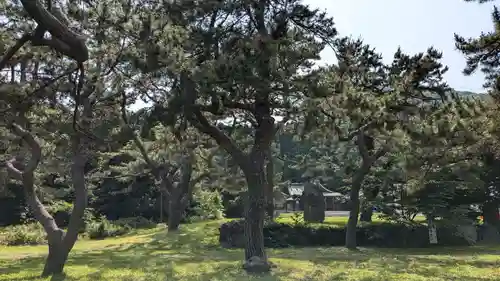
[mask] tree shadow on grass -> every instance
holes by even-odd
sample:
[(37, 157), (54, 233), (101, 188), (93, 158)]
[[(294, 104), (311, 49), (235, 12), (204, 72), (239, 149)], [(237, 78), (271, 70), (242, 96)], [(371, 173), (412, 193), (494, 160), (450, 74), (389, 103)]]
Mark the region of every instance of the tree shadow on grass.
[[(85, 278), (92, 280), (98, 280), (105, 275), (107, 271), (125, 269), (155, 275), (159, 272), (169, 280), (210, 280), (216, 277), (222, 281), (226, 275), (229, 277), (242, 275), (241, 263), (236, 262), (243, 258), (241, 251), (235, 250), (225, 250), (220, 248), (216, 237), (212, 234), (214, 227), (210, 223), (196, 227), (187, 227), (182, 231), (174, 233), (160, 232), (151, 234), (148, 240), (137, 243), (114, 245), (90, 251), (75, 251), (71, 253), (67, 263), (66, 271), (70, 270), (71, 266), (85, 266), (95, 271)], [(25, 276), (17, 280), (28, 280), (27, 275), (33, 276), (30, 280), (37, 280), (44, 262), (44, 257), (30, 257), (15, 261), (9, 262), (5, 268), (0, 268), (0, 275), (15, 275), (21, 273)], [(210, 262), (211, 265), (207, 272), (198, 272), (191, 276), (188, 271), (185, 276), (177, 277), (174, 267), (191, 266)], [(59, 280), (79, 280), (74, 278), (61, 276)], [(153, 278), (145, 280), (158, 280)], [(238, 280), (233, 278), (227, 280)], [(9, 280), (16, 280), (11, 277)]]
[[(499, 251), (495, 249), (483, 247), (443, 248), (419, 249), (385, 249), (363, 248), (355, 252), (347, 250), (343, 248), (335, 248), (330, 248), (289, 249), (279, 250), (274, 250), (273, 257), (278, 257), (295, 260), (311, 261), (318, 265), (322, 265), (326, 267), (333, 267), (341, 265), (342, 267), (354, 269), (358, 268), (381, 272), (396, 276), (401, 273), (413, 274), (430, 279), (438, 277), (447, 280), (479, 280), (488, 281), (499, 280), (498, 276), (492, 277), (488, 276), (474, 277), (467, 276), (468, 272), (457, 272), (456, 270), (461, 266), (474, 268), (479, 271), (484, 270), (491, 273), (500, 266), (500, 259), (481, 257), (481, 255), (497, 255)], [(359, 280), (387, 280), (377, 276), (372, 276)], [(461, 275), (458, 277), (454, 275)]]
[[(95, 280), (108, 280), (107, 274), (111, 271), (117, 272), (128, 270), (146, 275), (142, 280), (255, 280), (244, 274), (240, 262), (243, 258), (242, 250), (223, 249), (219, 246), (217, 232), (218, 221), (186, 226), (176, 233), (167, 233), (166, 230), (150, 234), (144, 241), (127, 244), (115, 244), (90, 251), (74, 251), (69, 257), (67, 272), (71, 273), (72, 267), (85, 266), (92, 269), (86, 279)], [(395, 275), (405, 272), (427, 278), (440, 277), (450, 281), (457, 278), (442, 270), (461, 265), (467, 265), (478, 268), (498, 268), (498, 261), (475, 260), (473, 256), (488, 254), (494, 255), (499, 253), (498, 249), (483, 247), (412, 249), (368, 249), (362, 248), (357, 253), (334, 247), (330, 248), (294, 248), (269, 250), (269, 256), (277, 261), (279, 267), (272, 275), (259, 279), (268, 281), (281, 280), (290, 280), (286, 270), (292, 260), (311, 262), (313, 267), (320, 266), (324, 272), (339, 265), (355, 270), (359, 268), (374, 271), (373, 276), (363, 277), (358, 280), (385, 280), (383, 274)], [(33, 279), (24, 277), (16, 280), (36, 280), (43, 265), (44, 257), (31, 257), (9, 262), (6, 268), (0, 268), (0, 276), (10, 274), (14, 275), (21, 272), (36, 275)], [(350, 277), (342, 273), (328, 272), (328, 277), (333, 280), (346, 280)], [(78, 280), (83, 278), (63, 276), (52, 280)], [(470, 281), (479, 279), (461, 275), (460, 280)], [(312, 275), (301, 280), (315, 280)], [(119, 280), (138, 280), (125, 277)], [(483, 281), (496, 280), (482, 278)], [(439, 256), (445, 255), (446, 259)]]

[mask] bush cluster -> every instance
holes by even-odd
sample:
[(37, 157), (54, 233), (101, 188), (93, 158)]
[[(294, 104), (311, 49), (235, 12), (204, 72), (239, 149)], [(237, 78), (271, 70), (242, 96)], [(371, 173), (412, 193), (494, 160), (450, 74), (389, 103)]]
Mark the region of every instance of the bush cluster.
[[(114, 237), (126, 234), (135, 229), (139, 229), (152, 228), (156, 227), (156, 223), (142, 217), (125, 218), (114, 221), (110, 221), (103, 217), (95, 218), (89, 211), (84, 217), (85, 226), (80, 232), (84, 237), (88, 237), (90, 239), (102, 239), (108, 237)], [(0, 228), (0, 245), (6, 245), (10, 246), (19, 245), (29, 245), (46, 244), (46, 234), (42, 226), (38, 222), (19, 225), (16, 225)]]
[(142, 217), (131, 217), (129, 218), (121, 218), (117, 220), (112, 221), (113, 224), (124, 227), (128, 227), (134, 229), (146, 229), (155, 228), (158, 224), (146, 218)]
[(42, 226), (38, 223), (27, 223), (29, 224), (16, 225), (7, 227), (0, 230), (0, 244), (9, 246), (26, 245), (35, 245), (42, 244), (46, 243), (46, 234)]
[[(264, 232), (265, 246), (269, 248), (299, 247), (318, 246), (345, 246), (345, 228), (340, 226), (299, 224), (295, 225), (283, 223), (271, 222), (264, 225)], [(409, 248), (417, 248), (430, 247), (428, 232), (426, 225), (411, 225), (388, 223), (358, 225), (357, 232), (357, 241), (359, 246), (364, 247)], [(240, 248), (244, 247), (243, 227), (244, 220), (235, 220), (222, 224), (219, 230), (219, 241), (222, 246), (228, 248)], [(438, 241), (438, 245), (443, 246), (469, 245), (467, 240), (457, 235), (453, 228), (441, 226), (437, 228)]]
[(71, 214), (73, 208), (73, 204), (65, 201), (59, 200), (53, 202), (47, 206), (47, 210), (53, 217), (59, 227), (65, 227), (68, 225)]
[(89, 239), (103, 239), (109, 237), (114, 237), (124, 235), (128, 233), (134, 229), (141, 229), (154, 228), (157, 224), (143, 217), (136, 217), (124, 218), (113, 221), (108, 220), (105, 216), (101, 216), (101, 217), (87, 224), (85, 233), (86, 233)]
[(224, 207), (222, 203), (222, 199), (219, 193), (210, 191), (199, 190), (193, 194), (193, 199), (190, 205), (186, 210), (183, 222), (188, 222), (186, 223), (201, 221), (209, 220), (222, 219), (224, 214), (223, 213)]
[(96, 221), (89, 223), (86, 227), (86, 233), (90, 239), (103, 239), (109, 237), (113, 237), (120, 236), (126, 234), (130, 232), (132, 228), (128, 225), (124, 224), (125, 225), (119, 225), (112, 222), (108, 220), (103, 216)]

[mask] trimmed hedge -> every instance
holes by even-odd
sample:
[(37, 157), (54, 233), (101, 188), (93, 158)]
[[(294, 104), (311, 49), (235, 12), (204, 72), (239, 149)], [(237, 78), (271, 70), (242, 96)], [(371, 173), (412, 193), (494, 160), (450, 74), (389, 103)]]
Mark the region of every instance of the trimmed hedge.
[[(283, 223), (271, 222), (264, 225), (264, 232), (265, 246), (269, 248), (303, 247), (322, 246), (345, 246), (345, 228), (340, 226), (294, 225)], [(357, 231), (357, 240), (358, 246), (365, 247), (406, 248), (421, 248), (433, 246), (429, 242), (428, 230), (426, 226), (422, 225), (408, 226), (408, 225), (388, 223), (377, 223), (358, 226)], [(219, 241), (222, 246), (228, 248), (244, 248), (243, 226), (244, 220), (235, 220), (221, 225), (219, 229)], [(437, 231), (438, 239), (438, 245), (443, 246), (448, 246), (469, 245), (467, 240), (457, 235), (455, 229), (448, 227), (438, 227)]]

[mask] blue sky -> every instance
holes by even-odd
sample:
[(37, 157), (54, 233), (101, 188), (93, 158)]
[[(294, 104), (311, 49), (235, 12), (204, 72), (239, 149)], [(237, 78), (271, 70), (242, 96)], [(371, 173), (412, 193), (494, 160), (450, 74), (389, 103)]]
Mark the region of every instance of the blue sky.
[[(385, 59), (390, 60), (399, 45), (407, 53), (418, 53), (426, 50), (430, 45), (443, 52), (443, 61), (450, 69), (445, 78), (449, 85), (458, 90), (466, 90), (478, 92), (483, 92), (483, 76), (479, 73), (467, 78), (462, 73), (465, 63), (463, 55), (455, 50), (453, 34), (457, 33), (466, 37), (475, 37), (483, 31), (487, 32), (492, 30), (491, 13), (493, 4), (487, 4), (467, 3), (461, 0), (334, 0), (304, 0), (304, 2), (314, 7), (327, 11), (329, 15), (333, 17), (340, 35), (359, 37), (383, 54)], [(332, 51), (325, 51), (322, 60), (326, 63), (334, 63), (334, 57)]]

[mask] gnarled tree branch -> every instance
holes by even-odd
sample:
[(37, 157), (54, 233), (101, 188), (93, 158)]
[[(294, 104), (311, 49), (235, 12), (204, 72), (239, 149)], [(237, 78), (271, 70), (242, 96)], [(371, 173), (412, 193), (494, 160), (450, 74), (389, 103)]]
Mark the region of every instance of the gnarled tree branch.
[[(69, 29), (69, 27), (63, 24), (54, 14), (50, 12), (41, 4), (39, 0), (21, 0), (23, 7), (30, 16), (38, 25), (36, 35), (42, 35), (39, 37), (32, 37), (31, 40), (35, 39), (34, 41), (41, 43), (58, 51), (80, 63), (85, 62), (89, 57), (89, 53), (83, 37)], [(45, 31), (49, 32), (53, 38), (49, 40), (43, 39), (43, 35)]]
[(34, 214), (36, 218), (44, 228), (50, 239), (54, 236), (52, 235), (60, 230), (59, 229), (52, 216), (47, 211), (39, 199), (35, 191), (34, 176), (34, 172), (38, 166), (41, 160), (41, 148), (38, 142), (31, 133), (15, 123), (12, 123), (10, 128), (14, 134), (18, 136), (30, 147), (31, 153), (31, 158), (27, 165), (22, 164), (16, 156), (6, 163), (6, 167), (12, 175), (23, 183), (23, 189), (27, 202)]
[(38, 142), (32, 134), (17, 124), (13, 122), (10, 127), (13, 133), (18, 136), (26, 143), (27, 143), (31, 150), (31, 156), (30, 160), (26, 166), (22, 170), (22, 171), (16, 168), (15, 162), (17, 162), (17, 157), (8, 162), (7, 165), (8, 169), (18, 175), (22, 178), (24, 175), (29, 174), (34, 172), (38, 166), (41, 160), (42, 155), (41, 148)]

